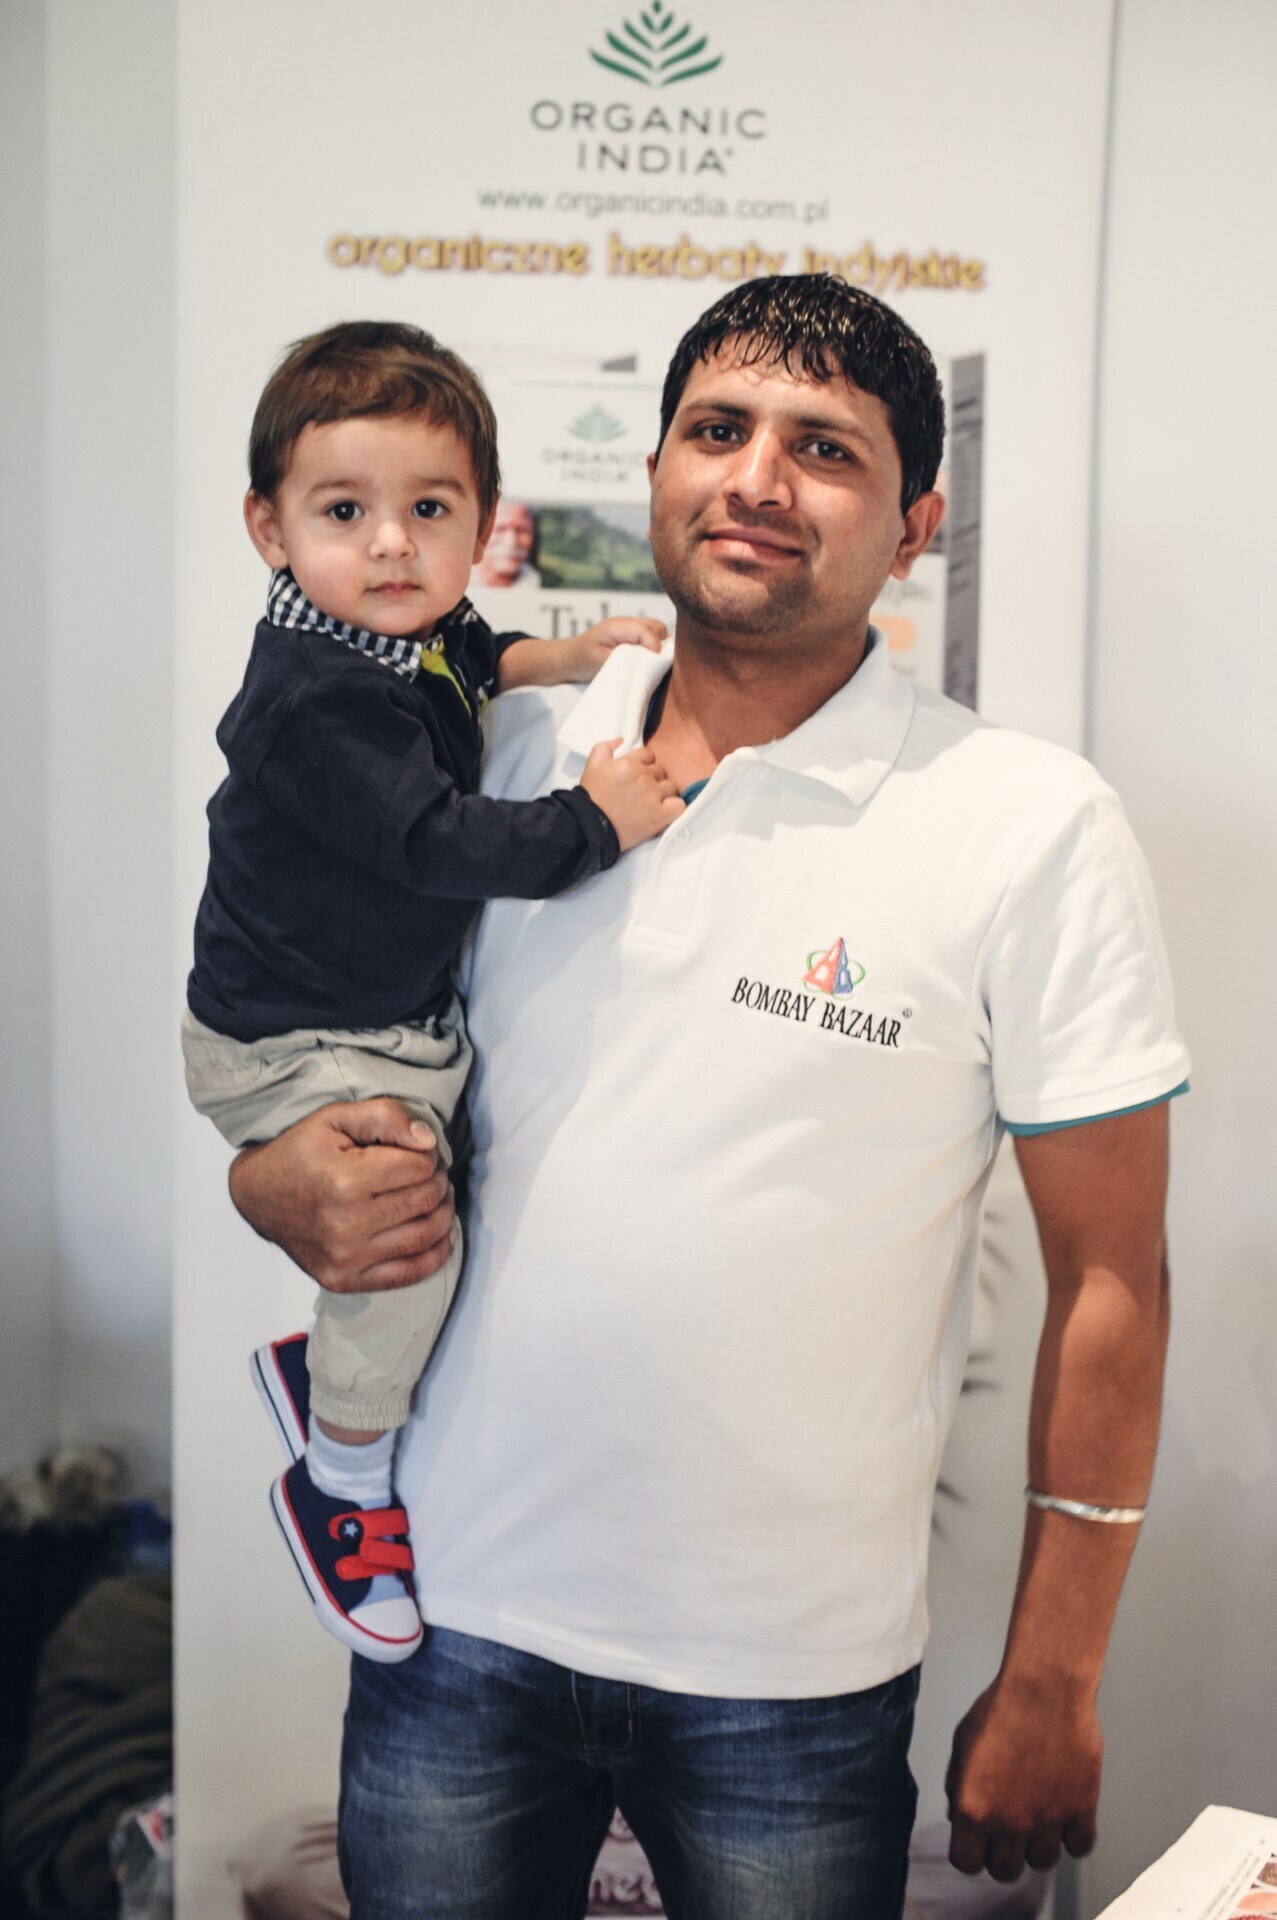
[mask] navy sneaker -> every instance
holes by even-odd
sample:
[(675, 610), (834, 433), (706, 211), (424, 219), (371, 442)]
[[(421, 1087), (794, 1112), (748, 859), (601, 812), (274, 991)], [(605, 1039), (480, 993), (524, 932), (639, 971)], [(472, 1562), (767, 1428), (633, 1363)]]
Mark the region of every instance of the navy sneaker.
[(304, 1455), (308, 1438), (310, 1409), (310, 1386), (307, 1362), (308, 1336), (303, 1331), (256, 1349), (251, 1364), (254, 1383), (291, 1461), (296, 1461)]
[(413, 1556), (407, 1539), (408, 1519), (402, 1507), (362, 1512), (314, 1487), (304, 1456), (298, 1459), (271, 1488), (274, 1515), (312, 1599), (314, 1610), (327, 1630), (353, 1651), (379, 1663), (392, 1663), (408, 1659), (422, 1641), (423, 1627), (412, 1584)]

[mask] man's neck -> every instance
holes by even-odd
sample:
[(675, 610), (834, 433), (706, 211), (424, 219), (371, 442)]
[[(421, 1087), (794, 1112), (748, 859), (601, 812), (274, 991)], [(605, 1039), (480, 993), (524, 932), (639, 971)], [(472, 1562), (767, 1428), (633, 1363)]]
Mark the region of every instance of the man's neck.
[(682, 789), (711, 775), (721, 760), (742, 747), (763, 745), (793, 731), (819, 709), (856, 671), (865, 657), (867, 635), (853, 648), (806, 662), (796, 671), (792, 657), (782, 661), (732, 650), (688, 633), (681, 620), (676, 628), (674, 660), (656, 723), (649, 738), (670, 775)]

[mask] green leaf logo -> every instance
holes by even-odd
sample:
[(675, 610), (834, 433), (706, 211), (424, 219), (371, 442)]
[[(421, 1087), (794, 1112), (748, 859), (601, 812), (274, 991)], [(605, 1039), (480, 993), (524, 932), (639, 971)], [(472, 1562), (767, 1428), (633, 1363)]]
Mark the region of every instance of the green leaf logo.
[(599, 404), (595, 404), (568, 427), (568, 432), (580, 440), (596, 444), (603, 444), (624, 436), (627, 428)]
[(651, 0), (639, 15), (639, 24), (625, 19), (619, 32), (607, 31), (605, 37), (610, 52), (605, 53), (590, 49), (591, 58), (603, 67), (646, 86), (660, 88), (713, 71), (722, 63), (723, 55), (704, 57), (709, 37), (690, 38), (694, 30), (690, 24), (681, 25), (661, 0)]

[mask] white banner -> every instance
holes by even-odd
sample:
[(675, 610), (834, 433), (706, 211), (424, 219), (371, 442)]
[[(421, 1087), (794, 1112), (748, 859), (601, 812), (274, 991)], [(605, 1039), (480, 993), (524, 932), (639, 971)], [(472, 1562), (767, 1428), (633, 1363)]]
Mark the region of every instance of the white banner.
[[(212, 730), (239, 682), (266, 581), (240, 522), (247, 429), (264, 377), (286, 343), (338, 318), (403, 318), (425, 326), (474, 361), (490, 384), (502, 433), (504, 520), (475, 597), (496, 624), (565, 633), (612, 608), (666, 609), (646, 553), (645, 476), (665, 363), (678, 335), (719, 292), (756, 273), (831, 270), (884, 296), (921, 332), (944, 365), (951, 421), (947, 539), (877, 610), (899, 666), (972, 701), (990, 716), (1077, 746), (1081, 731), (1093, 349), (1111, 0), (1032, 10), (1013, 0), (934, 1), (811, 0), (799, 11), (711, 0), (564, 0), (552, 8), (511, 9), (491, 0), (445, 9), (421, 0), (222, 0), (215, 8), (180, 0), (181, 528), (178, 700), (180, 965), (205, 864), (203, 806), (222, 774)], [(237, 1911), (225, 1865), (260, 1819), (334, 1797), (344, 1659), (315, 1625), (267, 1513), (266, 1488), (278, 1467), (246, 1378), (249, 1350), (307, 1318), (310, 1287), (236, 1221), (225, 1198), (225, 1150), (204, 1122), (180, 1121), (176, 1283), (179, 1785), (183, 1911), (211, 1920)]]

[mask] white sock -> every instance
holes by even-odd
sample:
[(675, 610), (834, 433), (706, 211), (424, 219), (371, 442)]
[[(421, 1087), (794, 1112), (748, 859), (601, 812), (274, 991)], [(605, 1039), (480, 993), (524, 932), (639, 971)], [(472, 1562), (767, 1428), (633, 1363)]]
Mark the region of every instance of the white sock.
[(306, 1458), (311, 1480), (317, 1488), (333, 1497), (366, 1511), (389, 1507), (392, 1488), (392, 1464), (398, 1430), (389, 1430), (374, 1441), (362, 1444), (342, 1443), (325, 1434), (312, 1418), (306, 1453)]

